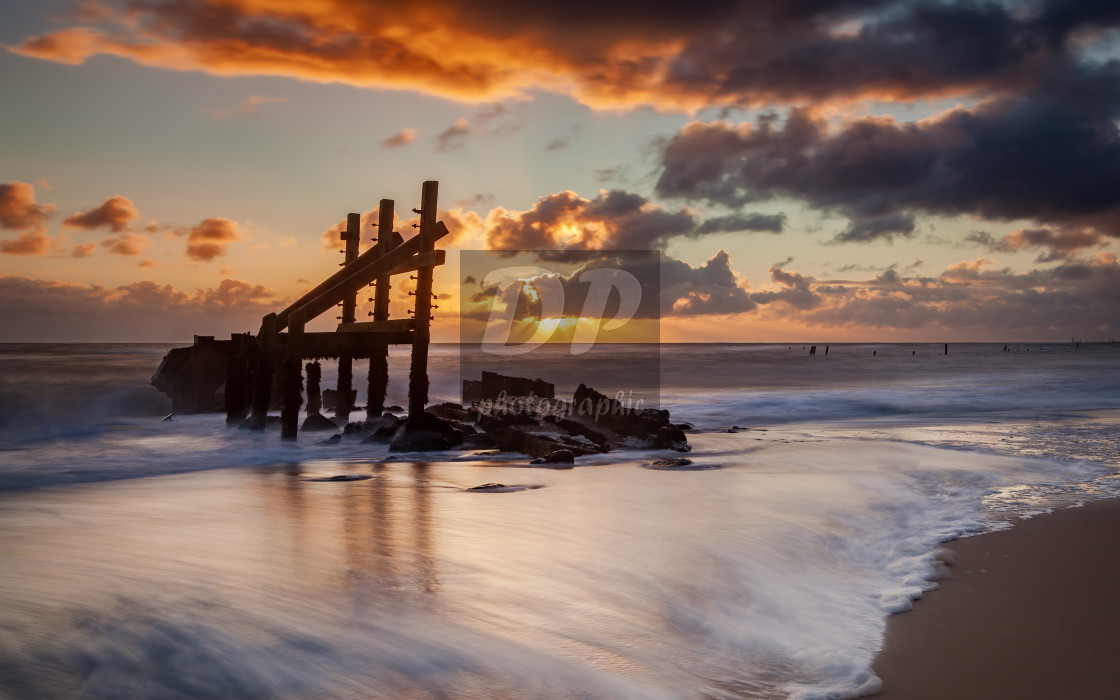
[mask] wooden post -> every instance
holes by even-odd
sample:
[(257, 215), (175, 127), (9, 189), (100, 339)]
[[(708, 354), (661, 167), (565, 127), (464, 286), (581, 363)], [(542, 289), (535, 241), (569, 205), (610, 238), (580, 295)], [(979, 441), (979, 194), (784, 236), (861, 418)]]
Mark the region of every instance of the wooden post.
[[(415, 296), (415, 324), (409, 380), (408, 417), (411, 422), (419, 419), (428, 400), (429, 381), (427, 373), (432, 299), (432, 289), (434, 265), (428, 265), (418, 269)], [(435, 239), (434, 230), (436, 225), (438, 186), (438, 181), (423, 182), (419, 232), (421, 253), (434, 250)]]
[[(372, 419), (380, 417), (383, 413), (388, 381), (388, 367), (387, 363), (388, 345), (379, 339), (374, 345), (369, 362), (367, 409), (367, 418)], [(394, 219), (394, 200), (382, 199), (379, 206), (378, 239), (378, 248), (382, 256), (394, 248), (396, 236), (393, 231)], [(391, 284), (389, 274), (375, 278), (374, 306), (373, 317), (375, 322), (388, 321)]]
[(322, 406), (321, 377), (321, 366), (319, 362), (308, 362), (305, 368), (307, 380), (307, 398), (308, 402), (307, 411), (307, 415), (320, 415)]
[(303, 315), (298, 312), (289, 319), (288, 343), (283, 372), (284, 399), (281, 417), (281, 439), (296, 440), (299, 424), (299, 410), (302, 403), (302, 352), (304, 328)]
[(225, 398), (226, 420), (227, 425), (239, 424), (247, 415), (246, 387), (247, 383), (247, 362), (243, 354), (239, 353), (228, 359), (225, 386)]
[[(338, 361), (338, 374), (335, 416), (348, 421), (354, 403), (353, 378), (353, 358), (347, 354), (341, 354)], [(350, 213), (347, 217), (347, 227), (341, 237), (346, 242), (345, 250), (344, 265), (348, 265), (358, 257), (361, 232), (360, 221), (360, 214)], [(341, 323), (355, 323), (357, 292), (343, 297)]]
[(262, 318), (262, 325), (258, 335), (259, 354), (255, 374), (255, 382), (252, 413), (250, 427), (255, 430), (263, 430), (267, 423), (267, 414), (270, 402), (274, 370), (273, 363), (273, 355), (276, 343), (276, 314), (271, 313)]

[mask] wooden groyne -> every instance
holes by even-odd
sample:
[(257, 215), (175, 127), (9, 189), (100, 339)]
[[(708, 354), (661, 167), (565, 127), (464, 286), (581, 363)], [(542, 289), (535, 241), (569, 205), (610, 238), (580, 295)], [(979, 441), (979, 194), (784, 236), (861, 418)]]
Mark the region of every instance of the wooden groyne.
[[(375, 244), (360, 254), (361, 227), (360, 214), (350, 213), (340, 239), (345, 243), (343, 267), (283, 310), (264, 316), (258, 334), (234, 334), (228, 341), (197, 335), (193, 346), (170, 350), (151, 381), (154, 386), (171, 397), (175, 414), (225, 411), (229, 422), (260, 431), (269, 421), (268, 411), (280, 407), (281, 436), (293, 440), (298, 435), (305, 360), (338, 360), (338, 377), (334, 407), (336, 418), (346, 421), (354, 409), (353, 369), (355, 360), (369, 360), (367, 414), (370, 419), (382, 416), (388, 381), (388, 345), (411, 344), (408, 402), (408, 420), (419, 420), (428, 401), (428, 357), (435, 267), (445, 262), (446, 252), (435, 246), (449, 231), (437, 217), (438, 181), (423, 182), (417, 234), (406, 240), (393, 229), (394, 200), (381, 199)], [(408, 318), (390, 319), (389, 300), (394, 276), (409, 274), (415, 279), (414, 305)], [(335, 332), (306, 332), (306, 325), (327, 311), (342, 307)], [(318, 366), (308, 364), (309, 421), (320, 413)], [(357, 322), (358, 293), (373, 287), (371, 320)], [(224, 388), (224, 399), (218, 400), (218, 392)]]

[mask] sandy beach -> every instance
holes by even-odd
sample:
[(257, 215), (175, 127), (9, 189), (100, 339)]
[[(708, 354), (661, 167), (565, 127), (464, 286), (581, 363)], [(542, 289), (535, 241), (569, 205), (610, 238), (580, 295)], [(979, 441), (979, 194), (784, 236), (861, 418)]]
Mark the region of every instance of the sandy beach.
[(993, 698), (1039, 699), (1116, 697), (1120, 691), (1120, 613), (1120, 566), (1116, 544), (1120, 531), (1120, 500), (1110, 499), (1015, 523), (1014, 529), (956, 541), (949, 546), (958, 554), (951, 577), (941, 582), (941, 588), (916, 603), (914, 611), (890, 617), (884, 647), (873, 666), (885, 685), (879, 697), (894, 700)]

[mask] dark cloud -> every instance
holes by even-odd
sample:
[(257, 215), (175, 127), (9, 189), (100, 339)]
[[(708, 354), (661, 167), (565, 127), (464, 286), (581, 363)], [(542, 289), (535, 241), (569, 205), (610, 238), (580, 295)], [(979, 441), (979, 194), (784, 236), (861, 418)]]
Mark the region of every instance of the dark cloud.
[(702, 223), (696, 230), (697, 235), (720, 232), (735, 232), (741, 231), (782, 233), (787, 216), (783, 213), (771, 215), (756, 213), (736, 213), (724, 216), (709, 218)]
[(666, 147), (657, 192), (663, 196), (705, 200), (733, 207), (776, 198), (799, 199), (817, 209), (843, 214), (853, 222), (837, 241), (865, 241), (914, 233), (914, 214), (971, 215), (994, 221), (1033, 220), (1045, 226), (1089, 228), (1108, 236), (1120, 236), (1120, 78), (1120, 63), (1108, 63), (1033, 93), (992, 98), (971, 109), (960, 107), (923, 121), (906, 123), (887, 118), (864, 117), (830, 131), (824, 120), (805, 109), (793, 109), (781, 125), (773, 114), (761, 117), (756, 125), (691, 122)]
[(486, 219), (486, 238), (488, 247), (494, 250), (643, 250), (656, 247), (669, 238), (693, 233), (697, 224), (694, 216), (687, 211), (669, 212), (653, 204), (643, 196), (619, 190), (604, 190), (593, 200), (584, 199), (570, 190), (542, 197), (532, 208), (524, 211), (492, 210)]
[(1107, 236), (1100, 231), (1084, 228), (1073, 228), (1057, 229), (1045, 228), (1020, 229), (998, 238), (987, 232), (975, 231), (966, 235), (965, 240), (985, 247), (994, 252), (1013, 252), (1027, 249), (1040, 251), (1035, 262), (1049, 262), (1068, 259), (1085, 249), (1102, 246), (1107, 243)]
[(541, 88), (566, 93), (594, 106), (622, 107), (646, 104), (670, 108), (868, 98), (906, 99), (1021, 88), (1070, 64), (1084, 37), (1120, 24), (1113, 3), (1064, 0), (971, 3), (936, 0), (712, 0), (687, 3), (623, 1), (519, 4), (509, 0), (424, 0), (395, 5), (390, 17), (379, 2), (275, 4), (261, 0), (180, 0), (127, 3), (127, 13), (107, 11), (87, 18), (84, 24), (26, 40), (9, 51), (75, 65), (101, 53), (119, 56), (142, 64), (178, 70), (201, 70), (220, 75), (282, 75), (309, 80), (418, 91), (477, 102), (522, 95)]
[(218, 335), (251, 330), (259, 326), (261, 315), (282, 306), (287, 301), (265, 286), (232, 279), (222, 280), (217, 287), (190, 293), (150, 280), (114, 287), (47, 281), (15, 276), (0, 276), (0, 329), (5, 340), (44, 341), (102, 340), (123, 341), (178, 341), (188, 339), (201, 328)]
[(125, 230), (133, 220), (139, 219), (140, 215), (133, 202), (126, 197), (119, 195), (114, 195), (95, 207), (72, 215), (65, 218), (63, 224), (69, 227), (90, 230), (107, 226), (113, 233), (119, 233)]

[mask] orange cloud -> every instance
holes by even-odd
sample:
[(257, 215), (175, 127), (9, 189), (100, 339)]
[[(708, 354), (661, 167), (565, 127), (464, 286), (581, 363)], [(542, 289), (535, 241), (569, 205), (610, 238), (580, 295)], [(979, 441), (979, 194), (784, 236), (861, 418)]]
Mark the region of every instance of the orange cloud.
[(51, 239), (46, 235), (44, 227), (39, 227), (34, 230), (22, 233), (14, 239), (5, 239), (0, 242), (0, 252), (13, 255), (45, 255), (51, 247)]
[(97, 247), (97, 243), (89, 242), (90, 243), (81, 244), (74, 246), (69, 255), (74, 258), (83, 258), (88, 257), (93, 254)]
[(414, 128), (405, 128), (393, 135), (385, 138), (380, 141), (380, 145), (384, 148), (395, 148), (415, 142), (419, 135), (419, 131)]
[(111, 253), (123, 256), (133, 256), (140, 255), (147, 247), (150, 240), (140, 235), (132, 233), (126, 233), (121, 236), (109, 238), (101, 242), (101, 246), (105, 248)]
[(17, 181), (5, 183), (0, 183), (0, 227), (11, 229), (23, 229), (42, 225), (45, 220), (56, 208), (51, 204), (38, 205), (35, 201), (34, 187), (30, 184)]
[[(624, 108), (642, 104), (662, 109), (694, 111), (705, 106), (877, 98), (901, 100), (1020, 86), (1032, 78), (1069, 67), (1078, 37), (1113, 28), (1116, 20), (1105, 13), (1023, 12), (1015, 5), (911, 3), (895, 0), (873, 3), (790, 3), (786, 0), (758, 0), (748, 3), (655, 3), (633, 0), (577, 6), (561, 3), (518, 4), (506, 1), (420, 0), (384, 7), (378, 3), (329, 0), (178, 0), (174, 2), (129, 3), (123, 11), (103, 7), (80, 18), (88, 24), (25, 39), (10, 52), (77, 66), (95, 55), (118, 56), (147, 66), (228, 76), (271, 75), (376, 88), (405, 89), (473, 103), (522, 97), (537, 89), (566, 94), (594, 107)], [(970, 42), (958, 41), (961, 26), (970, 27)]]
[(189, 230), (187, 234), (187, 254), (190, 259), (203, 262), (207, 262), (224, 255), (227, 251), (230, 244), (243, 239), (237, 222), (223, 218), (207, 218)]
[(64, 225), (74, 228), (90, 230), (102, 227), (108, 227), (113, 233), (118, 233), (126, 229), (131, 221), (138, 219), (140, 215), (133, 202), (126, 197), (119, 195), (113, 195), (97, 206), (70, 216), (63, 220)]

